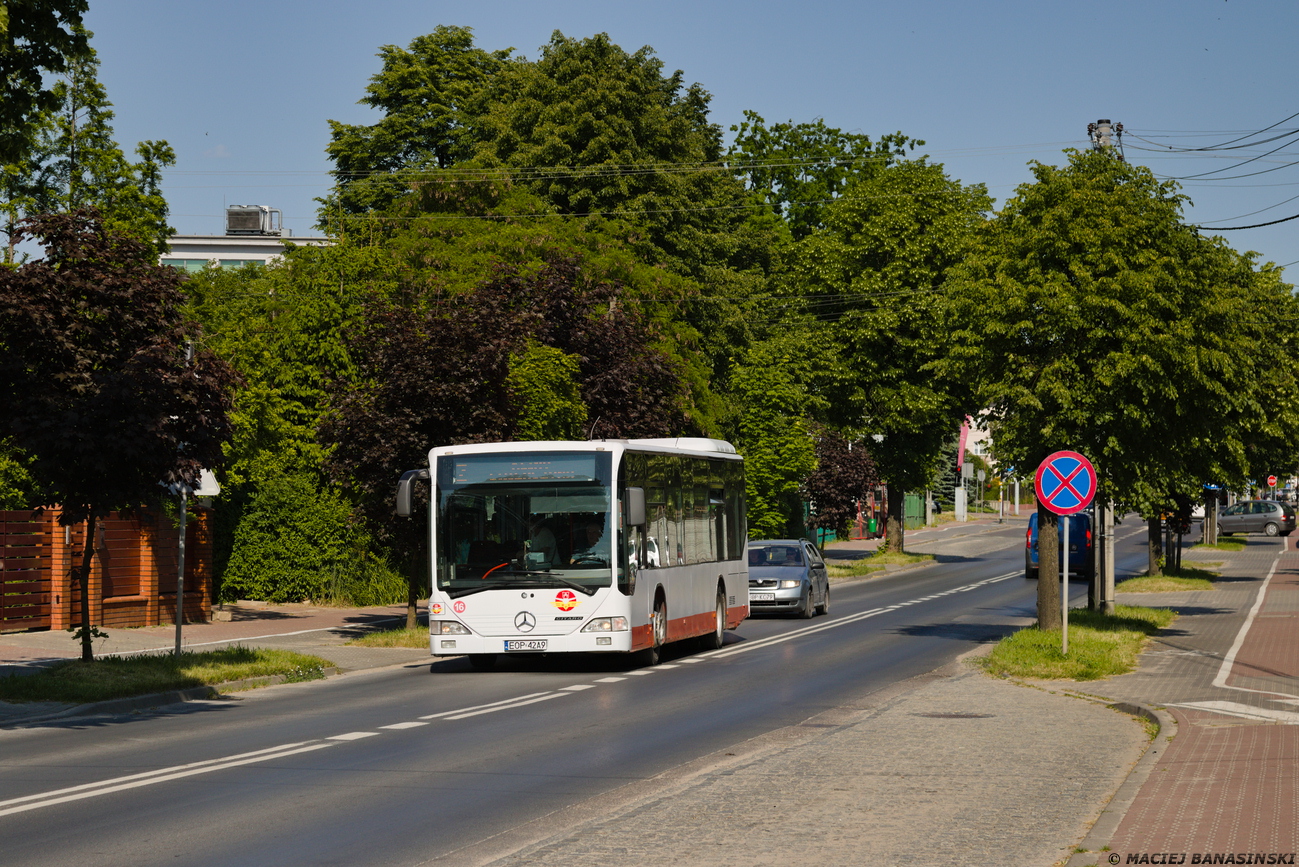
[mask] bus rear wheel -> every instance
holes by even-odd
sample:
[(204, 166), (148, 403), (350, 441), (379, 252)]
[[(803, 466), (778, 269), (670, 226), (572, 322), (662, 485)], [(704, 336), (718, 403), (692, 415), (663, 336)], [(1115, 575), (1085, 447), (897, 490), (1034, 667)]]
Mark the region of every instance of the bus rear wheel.
[(726, 624), (726, 601), (723, 588), (719, 587), (716, 600), (714, 629), (702, 639), (703, 650), (715, 650), (723, 647)]

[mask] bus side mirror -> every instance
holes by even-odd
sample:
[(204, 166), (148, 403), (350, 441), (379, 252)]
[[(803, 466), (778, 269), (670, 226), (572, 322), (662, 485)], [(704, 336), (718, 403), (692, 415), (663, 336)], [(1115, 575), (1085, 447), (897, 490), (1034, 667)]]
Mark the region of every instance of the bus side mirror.
[(426, 469), (406, 471), (401, 477), (398, 483), (396, 495), (396, 514), (400, 517), (410, 517), (412, 510), (412, 488), (415, 481), (425, 481), (429, 479), (429, 471)]
[(629, 526), (643, 526), (646, 522), (646, 502), (644, 489), (639, 487), (630, 487), (626, 489), (625, 508), (625, 524)]

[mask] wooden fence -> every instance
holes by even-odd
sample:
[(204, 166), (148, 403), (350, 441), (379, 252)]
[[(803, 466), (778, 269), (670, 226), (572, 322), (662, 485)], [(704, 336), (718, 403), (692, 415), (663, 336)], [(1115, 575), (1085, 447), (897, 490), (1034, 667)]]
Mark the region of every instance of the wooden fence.
[[(174, 623), (175, 615), (179, 529), (170, 517), (145, 513), (138, 515), (111, 515), (99, 524), (88, 588), (91, 624), (108, 627), (130, 627)], [(28, 511), (0, 511), (0, 631), (71, 628), (81, 624), (80, 591), (72, 577), (73, 566), (79, 566), (85, 550), (85, 524), (61, 528), (57, 508), (39, 514)], [(191, 622), (210, 619), (212, 583), (212, 526), (210, 509), (192, 509), (186, 535), (185, 618)]]

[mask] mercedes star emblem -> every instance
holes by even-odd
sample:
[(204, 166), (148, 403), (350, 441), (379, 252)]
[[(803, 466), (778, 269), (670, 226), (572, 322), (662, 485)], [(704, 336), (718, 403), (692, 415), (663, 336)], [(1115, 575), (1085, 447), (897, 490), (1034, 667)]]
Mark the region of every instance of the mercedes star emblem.
[(515, 628), (522, 632), (530, 632), (536, 625), (536, 618), (531, 612), (523, 611), (516, 615), (514, 622)]

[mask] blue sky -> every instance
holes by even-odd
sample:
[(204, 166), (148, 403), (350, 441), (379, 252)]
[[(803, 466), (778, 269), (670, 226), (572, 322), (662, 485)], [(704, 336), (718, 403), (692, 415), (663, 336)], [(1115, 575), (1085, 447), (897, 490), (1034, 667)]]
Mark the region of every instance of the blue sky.
[[(1052, 0), (912, 0), (908, 3), (751, 0), (747, 3), (502, 0), (467, 2), (265, 0), (92, 0), (88, 21), (101, 62), (101, 78), (115, 107), (117, 139), (127, 151), (142, 139), (166, 139), (179, 155), (164, 181), (178, 232), (220, 234), (225, 204), (263, 204), (279, 208), (294, 235), (312, 234), (316, 198), (329, 190), (328, 119), (373, 124), (379, 116), (356, 102), (380, 64), (375, 54), (382, 44), (404, 45), (440, 24), (470, 26), (483, 49), (507, 48), (533, 58), (555, 29), (575, 38), (604, 32), (629, 51), (649, 44), (665, 65), (712, 92), (712, 119), (727, 130), (748, 108), (772, 122), (815, 120), (873, 136), (898, 130), (927, 142), (923, 151), (964, 183), (983, 182), (1000, 204), (1030, 177), (1028, 162), (1062, 163), (1065, 147), (1086, 147), (1086, 124), (1103, 117), (1125, 124), (1126, 157), (1163, 176), (1184, 177), (1234, 165), (1269, 148), (1198, 154), (1169, 153), (1167, 145), (1205, 148), (1272, 125), (1299, 111), (1299, 98), (1284, 95), (1294, 78), (1292, 42), (1299, 33), (1299, 3), (1289, 0), (1093, 0), (1083, 3)], [(1209, 227), (1259, 223), (1299, 214), (1299, 143), (1222, 175), (1274, 170), (1235, 180), (1186, 180), (1187, 220)], [(1282, 265), (1299, 261), (1299, 220), (1266, 228), (1222, 233), (1233, 246)], [(1274, 132), (1299, 129), (1298, 118), (1282, 122)]]

